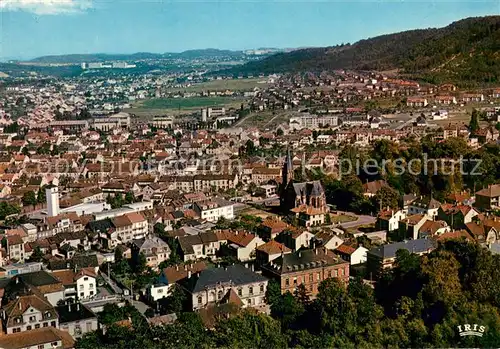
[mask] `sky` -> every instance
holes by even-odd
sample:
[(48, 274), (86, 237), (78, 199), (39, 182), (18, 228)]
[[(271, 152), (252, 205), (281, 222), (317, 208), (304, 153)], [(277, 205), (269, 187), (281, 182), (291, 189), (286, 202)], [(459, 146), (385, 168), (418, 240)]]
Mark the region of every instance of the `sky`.
[(44, 55), (82, 53), (178, 52), (190, 49), (214, 48), (238, 50), (265, 47), (293, 48), (300, 47), (327, 46), (410, 29), (446, 26), (453, 21), (468, 17), (500, 14), (500, 0), (470, 1), (437, 0), (433, 1), (359, 0), (332, 1), (290, 0), (273, 1), (269, 0), (189, 1), (181, 0), (0, 0), (0, 59), (28, 59)]

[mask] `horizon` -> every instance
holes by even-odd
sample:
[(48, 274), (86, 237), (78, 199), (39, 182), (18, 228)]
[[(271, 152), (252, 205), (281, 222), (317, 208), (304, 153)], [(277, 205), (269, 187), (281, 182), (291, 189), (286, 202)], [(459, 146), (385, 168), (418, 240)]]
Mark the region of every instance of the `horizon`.
[[(100, 0), (56, 0), (49, 2), (42, 0), (10, 0), (0, 3), (0, 14), (3, 22), (0, 40), (0, 60), (28, 60), (43, 56), (52, 56), (76, 54), (90, 54), (175, 53), (208, 48), (237, 51), (260, 48), (299, 48), (332, 46), (343, 43), (353, 43), (363, 39), (409, 30), (443, 27), (463, 18), (498, 15), (500, 8), (498, 1), (467, 1), (456, 3), (445, 0), (426, 2), (409, 1), (405, 2), (359, 2), (321, 1), (310, 3), (297, 2), (259, 1), (255, 2), (233, 1), (229, 2), (185, 1), (133, 2), (125, 0), (104, 1)], [(408, 17), (413, 12), (421, 15)]]

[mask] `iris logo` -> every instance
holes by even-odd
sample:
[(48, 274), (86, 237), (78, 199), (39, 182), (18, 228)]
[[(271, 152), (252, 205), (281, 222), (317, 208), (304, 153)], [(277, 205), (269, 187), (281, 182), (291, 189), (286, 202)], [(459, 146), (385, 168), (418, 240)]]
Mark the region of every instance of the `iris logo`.
[(466, 324), (462, 325), (458, 325), (457, 327), (459, 332), (460, 337), (471, 336), (475, 336), (482, 337), (485, 331), (485, 326), (481, 326), (477, 324)]

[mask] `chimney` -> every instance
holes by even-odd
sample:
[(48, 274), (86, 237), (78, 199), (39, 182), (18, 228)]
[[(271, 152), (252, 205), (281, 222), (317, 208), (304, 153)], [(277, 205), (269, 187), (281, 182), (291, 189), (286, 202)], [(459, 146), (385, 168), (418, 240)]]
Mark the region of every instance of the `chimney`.
[(77, 311), (81, 310), (80, 309), (80, 303), (77, 303)]
[(71, 302), (68, 302), (68, 311), (71, 312)]
[(188, 274), (188, 276), (186, 277), (190, 278), (191, 276), (191, 272), (189, 269)]
[(19, 308), (19, 310), (22, 310), (22, 306), (21, 302), (18, 302)]

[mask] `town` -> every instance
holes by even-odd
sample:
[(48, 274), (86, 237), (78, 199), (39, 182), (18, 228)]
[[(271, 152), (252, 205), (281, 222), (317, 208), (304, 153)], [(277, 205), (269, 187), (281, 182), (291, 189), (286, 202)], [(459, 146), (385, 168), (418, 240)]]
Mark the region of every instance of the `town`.
[[(294, 72), (235, 73), (231, 67), (258, 62), (296, 50), (256, 49), (241, 51), (217, 51), (200, 57), (198, 53), (117, 55), (70, 57), (7, 63), (0, 79), (0, 348), (118, 348), (395, 347), (492, 347), (500, 345), (500, 85), (493, 80), (480, 84), (429, 81), (396, 71), (352, 68)], [(77, 74), (52, 74), (72, 68)]]

